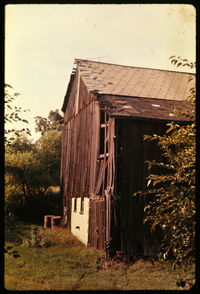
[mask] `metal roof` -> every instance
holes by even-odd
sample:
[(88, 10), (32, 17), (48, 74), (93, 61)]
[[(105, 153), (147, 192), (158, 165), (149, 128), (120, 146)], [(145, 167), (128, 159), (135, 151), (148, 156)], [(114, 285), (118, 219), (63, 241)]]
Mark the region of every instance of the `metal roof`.
[(194, 109), (193, 105), (186, 103), (178, 101), (167, 100), (151, 98), (142, 98), (122, 96), (102, 95), (98, 95), (97, 98), (100, 104), (101, 109), (109, 113), (109, 115), (114, 117), (135, 118), (140, 118), (169, 121), (191, 121), (191, 119), (184, 116), (175, 116), (173, 112), (174, 108), (176, 108), (185, 112), (191, 109)]
[(127, 96), (137, 97), (176, 100), (181, 101), (189, 95), (189, 89), (194, 86), (195, 80), (188, 82), (188, 77), (195, 74), (189, 73), (156, 69), (120, 65), (80, 59), (75, 59), (77, 64), (77, 68), (89, 91), (98, 91), (98, 93), (103, 94)]

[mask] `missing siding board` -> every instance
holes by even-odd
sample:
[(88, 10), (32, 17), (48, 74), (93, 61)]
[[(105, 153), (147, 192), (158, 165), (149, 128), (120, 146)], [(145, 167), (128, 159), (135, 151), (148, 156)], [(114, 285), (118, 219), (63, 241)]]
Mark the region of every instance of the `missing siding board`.
[(104, 154), (104, 148), (105, 134), (105, 130), (102, 126), (100, 129), (100, 155)]
[(77, 198), (75, 196), (74, 201), (74, 212), (77, 212)]
[(80, 210), (80, 212), (78, 213), (83, 214), (84, 212), (84, 197), (81, 197)]
[(105, 192), (106, 190), (109, 195), (113, 194), (114, 190), (114, 175), (115, 171), (114, 169), (115, 153), (114, 155), (115, 150), (114, 146), (115, 130), (115, 125), (114, 121), (116, 121), (112, 118), (109, 118), (107, 114), (105, 113), (104, 115), (105, 123), (100, 129), (104, 129), (104, 134), (102, 130), (102, 135), (100, 138), (102, 142), (101, 141), (102, 154), (100, 154), (98, 158), (99, 166), (99, 170), (96, 183), (96, 187), (95, 194), (103, 196), (105, 196)]
[(101, 114), (100, 133), (100, 152), (99, 159), (102, 159), (103, 161), (103, 165), (104, 167), (101, 180), (101, 184), (100, 189), (99, 191), (101, 196), (105, 195), (105, 191), (104, 191), (107, 187), (107, 178), (108, 160), (109, 155), (108, 150), (108, 131), (109, 133), (108, 125), (108, 121), (109, 117), (107, 113), (101, 110)]
[(107, 165), (108, 161), (101, 160), (100, 162), (100, 166), (97, 180), (96, 184), (96, 188), (95, 193), (97, 195), (99, 195), (99, 192), (102, 196), (103, 192), (103, 189), (101, 189), (102, 187), (105, 174), (105, 170), (107, 167)]

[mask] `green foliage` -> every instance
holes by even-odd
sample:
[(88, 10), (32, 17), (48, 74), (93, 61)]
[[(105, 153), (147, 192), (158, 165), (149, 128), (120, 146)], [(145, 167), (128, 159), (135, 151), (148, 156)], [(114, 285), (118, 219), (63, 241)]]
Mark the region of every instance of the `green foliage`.
[(45, 172), (46, 176), (49, 180), (50, 185), (55, 186), (59, 185), (60, 181), (60, 170), (61, 148), (61, 131), (55, 130), (49, 130), (44, 133), (37, 142), (36, 144), (37, 148), (37, 153), (41, 161), (41, 165), (45, 168)]
[(14, 194), (8, 197), (5, 202), (5, 211), (6, 215), (11, 214), (18, 220), (31, 223), (38, 224), (42, 224), (44, 219), (44, 215), (52, 214), (57, 215), (61, 215), (61, 208), (62, 200), (61, 196), (59, 192), (56, 193), (49, 191), (45, 193), (40, 193), (34, 194), (30, 196), (22, 201), (22, 194)]
[[(5, 86), (5, 115), (4, 117), (6, 126), (5, 131), (5, 144), (6, 148), (5, 157), (5, 209), (6, 215), (10, 214), (24, 221), (30, 221), (36, 223), (42, 223), (44, 214), (54, 213), (58, 215), (59, 211), (60, 193), (51, 193), (50, 186), (59, 186), (60, 171), (61, 127), (63, 119), (58, 110), (50, 111), (48, 118), (36, 117), (36, 129), (42, 133), (42, 137), (34, 144), (26, 135), (31, 135), (28, 128), (16, 128), (18, 122), (27, 123), (29, 122), (22, 118), (21, 113), (28, 111), (14, 105), (16, 99), (20, 93), (14, 93), (13, 88), (7, 84)], [(15, 123), (15, 127), (11, 126)]]
[[(160, 173), (151, 173), (148, 177), (148, 189), (134, 194), (139, 194), (145, 196), (146, 201), (145, 212), (145, 222), (150, 223), (152, 231), (158, 227), (162, 229), (163, 239), (160, 250), (160, 258), (167, 260), (173, 258), (178, 265), (185, 261), (189, 262), (194, 259), (195, 245), (195, 158), (195, 145), (196, 133), (195, 122), (182, 125), (172, 122), (167, 124), (168, 129), (162, 137), (155, 134), (151, 136), (144, 136), (144, 139), (151, 141), (157, 140), (159, 146), (162, 152), (163, 159), (162, 162), (154, 162), (156, 161), (147, 162), (150, 170), (156, 166), (160, 168)], [(184, 101), (194, 105), (195, 101), (195, 89), (191, 88), (189, 97)], [(194, 121), (195, 115), (194, 109), (185, 115)], [(175, 60), (178, 67), (180, 63), (180, 58), (176, 59), (173, 57), (172, 61)], [(176, 109), (175, 112), (184, 115), (181, 111)]]
[[(20, 135), (6, 150), (5, 156), (6, 170), (6, 176), (7, 184), (11, 186), (16, 186), (17, 190), (22, 193), (24, 198), (26, 198), (30, 195), (45, 190), (48, 186), (47, 180), (46, 182), (45, 179), (44, 167), (42, 170), (41, 161), (37, 153), (37, 150), (34, 145), (26, 138)], [(6, 188), (6, 195), (8, 191)]]
[[(179, 268), (172, 271), (169, 265), (159, 262), (155, 262), (154, 265), (147, 261), (139, 260), (133, 264), (126, 264), (112, 260), (110, 261), (105, 261), (104, 254), (101, 250), (96, 250), (85, 246), (79, 242), (77, 238), (73, 236), (69, 230), (65, 228), (59, 228), (55, 230), (46, 229), (46, 233), (50, 235), (53, 245), (47, 248), (40, 248), (26, 247), (22, 244), (17, 247), (21, 257), (17, 259), (12, 258), (6, 254), (5, 259), (5, 287), (9, 290), (60, 290), (64, 291), (69, 290), (87, 290), (85, 291), (99, 290), (177, 290), (177, 280), (181, 278), (185, 280), (194, 280), (194, 265), (189, 265), (184, 273), (180, 272)], [(25, 232), (22, 226), (21, 227), (21, 233)], [(24, 229), (28, 229), (27, 224)], [(13, 243), (15, 242), (15, 238), (13, 238)]]
[(26, 247), (41, 248), (50, 247), (52, 244), (51, 238), (50, 237), (42, 227), (34, 226), (36, 225), (31, 225), (28, 231), (24, 237), (23, 235), (23, 238), (22, 245)]
[(59, 110), (57, 109), (54, 111), (50, 111), (48, 117), (49, 118), (45, 118), (40, 116), (36, 116), (35, 118), (36, 128), (35, 127), (36, 132), (40, 132), (42, 136), (43, 134), (44, 136), (45, 132), (52, 130), (56, 131), (56, 130), (60, 131), (62, 127), (63, 119), (62, 115), (59, 114)]
[(163, 136), (164, 137), (154, 135), (152, 140), (158, 140), (158, 144), (163, 152), (163, 157), (165, 158), (165, 162), (149, 162), (149, 169), (156, 165), (165, 169), (165, 173), (161, 174), (150, 174), (148, 178), (149, 182), (151, 188), (147, 192), (152, 199), (145, 208), (146, 216), (146, 221), (150, 222), (153, 230), (158, 225), (162, 228), (164, 239), (162, 246), (162, 255), (165, 259), (173, 255), (179, 263), (193, 256), (194, 252), (195, 224), (195, 133), (194, 124), (193, 124), (182, 127), (171, 122), (168, 134)]
[(59, 201), (61, 204), (60, 194), (51, 192), (50, 186), (59, 186), (60, 158), (60, 149), (61, 133), (58, 131), (48, 131), (34, 144), (24, 136), (20, 136), (12, 142), (13, 143), (6, 147), (5, 160), (6, 165), (5, 184), (5, 194), (6, 198), (5, 205), (6, 214), (11, 213), (25, 221), (30, 221), (34, 223), (41, 223), (43, 220), (43, 214), (58, 214), (60, 208)]
[(10, 125), (14, 123), (21, 122), (28, 124), (27, 120), (22, 118), (21, 115), (23, 112), (27, 112), (29, 110), (23, 110), (22, 107), (17, 107), (19, 106), (14, 105), (15, 99), (21, 94), (14, 92), (13, 93), (13, 89), (11, 85), (7, 84), (5, 84), (4, 89), (4, 94), (5, 112), (4, 116), (5, 126), (6, 127), (4, 131), (5, 145), (10, 145), (14, 139), (22, 133), (27, 133), (25, 134), (31, 135), (30, 130), (27, 128), (19, 128), (19, 129), (8, 127), (9, 123)]

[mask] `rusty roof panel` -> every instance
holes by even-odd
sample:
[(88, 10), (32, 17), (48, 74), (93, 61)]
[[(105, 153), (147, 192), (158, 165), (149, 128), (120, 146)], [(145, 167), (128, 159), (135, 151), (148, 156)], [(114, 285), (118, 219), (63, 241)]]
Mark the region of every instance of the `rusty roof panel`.
[(189, 93), (189, 89), (195, 85), (195, 80), (188, 82), (188, 77), (195, 74), (193, 74), (173, 71), (127, 66), (106, 63), (86, 60), (76, 59), (77, 66), (86, 85), (90, 91), (98, 90), (99, 94), (105, 94), (140, 97), (176, 100), (183, 100)]
[(147, 98), (127, 97), (123, 96), (103, 95), (98, 95), (97, 101), (99, 101), (101, 109), (107, 112), (112, 116), (117, 117), (127, 117), (144, 118), (164, 120), (171, 121), (171, 120), (176, 121), (185, 121), (190, 120), (184, 117), (173, 116), (173, 111), (175, 107), (183, 109), (185, 111), (193, 108), (193, 106), (187, 103), (173, 100), (167, 100), (152, 98)]

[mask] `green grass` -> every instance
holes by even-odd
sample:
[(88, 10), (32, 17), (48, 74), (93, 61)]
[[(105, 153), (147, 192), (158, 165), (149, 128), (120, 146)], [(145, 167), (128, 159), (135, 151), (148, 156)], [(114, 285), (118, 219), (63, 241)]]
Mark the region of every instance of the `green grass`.
[[(194, 265), (188, 268), (186, 274), (180, 269), (172, 270), (169, 265), (156, 262), (153, 266), (149, 261), (139, 260), (133, 264), (126, 264), (114, 261), (105, 261), (103, 252), (86, 247), (81, 243), (66, 229), (46, 230), (45, 232), (53, 244), (48, 248), (27, 248), (22, 245), (18, 233), (6, 232), (6, 245), (15, 245), (14, 249), (19, 252), (21, 256), (16, 259), (7, 253), (5, 256), (5, 288), (8, 290), (177, 290), (176, 281), (180, 279), (180, 275), (189, 278), (194, 278)], [(25, 231), (30, 227), (20, 224), (19, 229), (23, 236)]]

